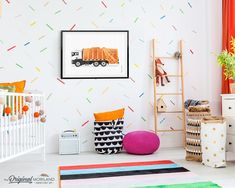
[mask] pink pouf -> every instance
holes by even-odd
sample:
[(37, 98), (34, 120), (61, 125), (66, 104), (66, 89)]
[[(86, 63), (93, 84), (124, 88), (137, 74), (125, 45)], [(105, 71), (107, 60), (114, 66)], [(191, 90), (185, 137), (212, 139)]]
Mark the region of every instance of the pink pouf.
[(133, 131), (135, 132), (131, 132), (125, 135), (123, 141), (123, 146), (127, 153), (141, 155), (145, 155), (154, 153), (159, 147), (160, 145), (160, 140), (158, 136), (155, 133), (147, 131)]

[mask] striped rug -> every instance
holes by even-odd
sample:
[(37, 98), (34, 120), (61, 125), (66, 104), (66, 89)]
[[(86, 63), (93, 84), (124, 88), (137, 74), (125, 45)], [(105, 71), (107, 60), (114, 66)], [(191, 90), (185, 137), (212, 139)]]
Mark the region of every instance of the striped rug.
[(205, 182), (196, 175), (192, 173), (188, 170), (180, 166), (169, 160), (164, 160), (160, 161), (133, 162), (122, 163), (100, 164), (89, 165), (67, 166), (59, 166), (59, 183), (60, 187), (65, 188), (80, 187), (84, 188), (89, 187), (100, 187), (104, 188), (107, 187), (111, 188), (120, 187), (124, 188), (125, 187), (163, 187), (169, 184), (176, 186), (181, 183), (181, 188), (189, 186), (189, 185), (197, 182), (198, 186), (193, 185), (190, 187), (201, 188), (200, 183), (202, 185), (206, 183), (213, 185), (217, 185), (210, 182)]

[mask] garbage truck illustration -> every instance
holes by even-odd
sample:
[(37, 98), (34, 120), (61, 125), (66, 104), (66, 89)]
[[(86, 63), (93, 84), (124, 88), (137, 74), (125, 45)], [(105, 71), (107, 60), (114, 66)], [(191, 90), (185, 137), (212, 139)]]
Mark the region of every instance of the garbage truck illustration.
[(118, 53), (118, 49), (107, 48), (103, 47), (102, 48), (98, 47), (93, 47), (91, 48), (83, 48), (82, 50), (76, 51), (71, 52), (72, 62), (76, 67), (79, 67), (83, 65), (94, 65), (92, 66), (97, 67), (100, 65), (103, 67), (110, 64), (118, 65), (119, 63)]

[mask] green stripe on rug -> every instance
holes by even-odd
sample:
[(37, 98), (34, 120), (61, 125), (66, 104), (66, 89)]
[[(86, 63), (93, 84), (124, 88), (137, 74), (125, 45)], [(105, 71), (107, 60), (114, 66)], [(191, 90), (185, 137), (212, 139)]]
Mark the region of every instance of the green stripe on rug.
[(179, 184), (165, 185), (149, 186), (137, 187), (140, 188), (222, 188), (222, 187), (218, 185), (211, 182), (197, 182), (195, 183), (183, 184)]

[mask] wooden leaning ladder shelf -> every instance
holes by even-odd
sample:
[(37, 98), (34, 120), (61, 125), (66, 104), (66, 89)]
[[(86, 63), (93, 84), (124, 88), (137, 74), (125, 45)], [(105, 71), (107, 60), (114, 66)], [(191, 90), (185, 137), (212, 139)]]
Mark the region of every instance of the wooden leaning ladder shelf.
[[(153, 39), (152, 42), (152, 47), (153, 67), (153, 75), (154, 95), (154, 125), (155, 131), (156, 133), (163, 132), (182, 132), (183, 134), (183, 146), (185, 146), (186, 140), (186, 134), (185, 136), (186, 131), (185, 118), (184, 97), (184, 82), (183, 63), (183, 43), (181, 39), (179, 42), (179, 51), (181, 55), (178, 60), (174, 58), (176, 57), (165, 57), (157, 56), (156, 53), (156, 39)], [(156, 59), (174, 59), (179, 62), (180, 66), (180, 74), (170, 75), (166, 75), (169, 77), (177, 77), (181, 78), (181, 91), (179, 94), (178, 92), (174, 93), (157, 93), (156, 73), (156, 69), (155, 62)], [(161, 95), (159, 96), (171, 95), (176, 96), (180, 95), (181, 96), (182, 104), (182, 111), (170, 111), (162, 112), (167, 114), (174, 113), (181, 113), (182, 115), (182, 129), (174, 129), (164, 130), (158, 129), (158, 120), (157, 101), (158, 100), (157, 96)]]

